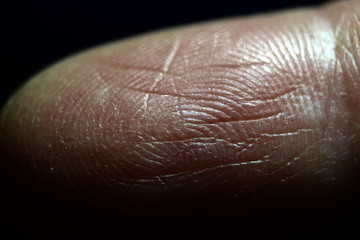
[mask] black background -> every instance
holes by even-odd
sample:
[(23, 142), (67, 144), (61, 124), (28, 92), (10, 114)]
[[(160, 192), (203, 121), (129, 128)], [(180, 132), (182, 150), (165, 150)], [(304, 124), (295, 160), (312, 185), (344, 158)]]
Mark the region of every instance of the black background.
[(0, 107), (5, 103), (6, 99), (30, 77), (43, 69), (50, 64), (66, 56), (93, 46), (137, 34), (167, 27), (214, 19), (246, 15), (294, 7), (322, 4), (324, 0), (271, 0), (266, 1), (256, 0), (245, 1), (239, 0), (170, 0), (166, 1), (138, 0), (103, 0), (99, 1), (87, 0), (74, 0), (70, 1), (52, 0), (24, 0), (22, 1), (9, 1), (0, 7), (1, 29), (1, 84)]

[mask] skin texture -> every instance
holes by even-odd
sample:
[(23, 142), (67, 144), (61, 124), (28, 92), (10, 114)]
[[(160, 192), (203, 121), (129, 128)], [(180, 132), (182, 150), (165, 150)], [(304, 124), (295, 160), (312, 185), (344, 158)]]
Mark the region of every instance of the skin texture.
[(212, 22), (152, 33), (93, 49), (64, 60), (35, 76), (14, 95), (2, 111), (0, 122), (2, 165), (11, 191), (47, 204), (52, 208), (57, 201), (95, 211), (128, 214), (150, 212), (196, 211), (245, 212), (256, 215), (265, 209), (281, 207), (299, 212), (311, 205), (311, 212), (320, 205), (325, 212), (332, 206), (358, 195), (360, 116), (358, 109), (360, 103), (359, 60), (359, 24), (360, 4), (357, 0), (330, 4), (321, 8), (291, 11), (261, 16)]

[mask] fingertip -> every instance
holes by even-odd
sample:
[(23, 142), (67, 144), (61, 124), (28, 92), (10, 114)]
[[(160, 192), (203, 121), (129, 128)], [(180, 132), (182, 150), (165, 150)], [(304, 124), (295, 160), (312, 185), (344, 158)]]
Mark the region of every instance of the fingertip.
[(190, 205), (204, 199), (232, 199), (235, 206), (238, 201), (251, 202), (254, 195), (269, 200), (273, 194), (275, 200), (295, 194), (318, 191), (327, 194), (335, 188), (341, 192), (337, 181), (345, 179), (356, 153), (349, 128), (341, 124), (343, 115), (347, 121), (347, 114), (336, 95), (337, 87), (333, 88), (329, 85), (339, 79), (331, 62), (336, 60), (331, 48), (335, 43), (327, 20), (313, 11), (301, 11), (294, 17), (288, 14), (241, 20), (202, 25), (143, 37), (93, 50), (62, 62), (38, 75), (16, 94), (6, 107), (1, 116), (1, 130), (8, 156), (9, 171), (35, 188), (42, 182), (42, 191), (62, 191), (80, 196), (103, 200), (113, 207), (119, 199), (123, 208), (133, 205), (171, 201), (188, 201)]

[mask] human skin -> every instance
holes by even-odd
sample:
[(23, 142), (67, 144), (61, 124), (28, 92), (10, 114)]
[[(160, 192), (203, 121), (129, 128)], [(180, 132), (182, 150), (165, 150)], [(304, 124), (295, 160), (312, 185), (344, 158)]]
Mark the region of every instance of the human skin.
[(294, 198), (314, 202), (324, 199), (343, 199), (358, 193), (360, 123), (359, 40), (360, 1), (345, 1), (330, 4), (316, 9), (305, 9), (244, 18), (217, 21), (156, 32), (95, 48), (61, 61), (42, 72), (25, 84), (9, 101), (2, 111), (0, 120), (1, 164), (11, 182), (35, 195), (48, 196), (97, 207), (101, 211), (110, 209), (121, 212), (146, 211), (156, 206), (156, 210), (197, 209), (201, 206), (211, 206), (226, 211), (241, 210), (245, 208), (258, 209), (259, 202), (275, 202), (281, 205)]

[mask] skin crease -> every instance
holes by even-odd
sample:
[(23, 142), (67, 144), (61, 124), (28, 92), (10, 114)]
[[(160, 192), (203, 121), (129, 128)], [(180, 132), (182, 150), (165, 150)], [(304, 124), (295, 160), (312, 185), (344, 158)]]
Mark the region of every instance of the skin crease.
[(357, 0), (330, 4), (315, 10), (307, 9), (246, 18), (218, 21), (152, 33), (93, 49), (64, 60), (35, 76), (12, 97), (2, 111), (0, 122), (2, 165), (8, 182), (25, 192), (21, 194), (53, 206), (54, 202), (67, 202), (75, 208), (86, 205), (85, 210), (97, 208), (99, 212), (143, 212), (203, 209), (222, 212), (260, 212), (272, 205), (292, 207), (294, 203), (305, 203), (309, 206), (322, 206), (325, 212), (330, 204), (338, 203), (358, 194), (358, 187), (360, 116), (357, 110), (360, 102), (359, 63), (359, 24), (360, 5)]

